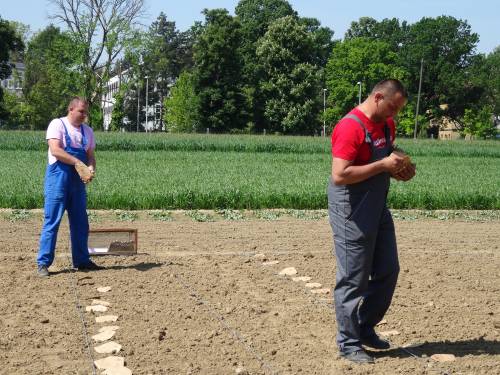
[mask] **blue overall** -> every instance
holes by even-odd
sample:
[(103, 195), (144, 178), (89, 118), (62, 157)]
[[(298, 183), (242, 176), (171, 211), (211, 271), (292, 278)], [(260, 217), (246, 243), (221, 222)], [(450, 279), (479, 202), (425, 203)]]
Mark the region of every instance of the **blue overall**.
[[(334, 296), (335, 310), (338, 330), (337, 339), (339, 350), (346, 354), (361, 349), (361, 339), (375, 334), (374, 328), (382, 319), (390, 305), (398, 277), (399, 269), (394, 223), (386, 204), (390, 183), (390, 174), (384, 172), (358, 183), (346, 185), (336, 185), (331, 179), (328, 188), (329, 218), (333, 233), (337, 269)], [(369, 144), (371, 149), (371, 162), (384, 158), (392, 152), (389, 129), (386, 124), (384, 130), (386, 143), (384, 148), (375, 148), (370, 134), (363, 123), (357, 116), (350, 114), (345, 116), (358, 122), (365, 132), (365, 142)]]
[[(44, 187), (44, 221), (40, 241), (40, 246), (37, 261), (39, 265), (49, 266), (53, 263), (58, 230), (64, 211), (67, 210), (70, 230), (73, 266), (77, 268), (89, 263), (88, 242), (89, 227), (86, 206), (86, 190), (84, 185), (73, 165), (66, 164), (60, 161), (47, 165)], [(83, 127), (80, 127), (82, 134), (82, 147), (72, 147), (68, 131), (63, 121), (66, 145), (64, 149), (67, 153), (87, 164), (87, 154), (85, 150), (87, 143)]]

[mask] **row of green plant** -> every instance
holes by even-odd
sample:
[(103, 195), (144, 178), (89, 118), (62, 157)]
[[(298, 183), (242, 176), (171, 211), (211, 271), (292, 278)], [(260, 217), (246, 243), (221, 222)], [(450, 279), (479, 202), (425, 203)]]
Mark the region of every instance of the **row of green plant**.
[[(96, 134), (97, 142), (97, 152), (104, 151), (218, 151), (261, 153), (330, 154), (330, 139), (322, 137), (312, 137), (237, 135), (178, 134), (156, 133), (108, 133), (100, 132)], [(450, 141), (402, 139), (397, 139), (397, 144), (412, 156), (428, 156), (483, 157), (500, 158), (500, 142), (495, 140), (487, 141), (470, 141), (460, 140)], [(47, 147), (44, 131), (0, 131), (0, 150), (39, 151), (45, 151)]]
[[(169, 222), (178, 220), (179, 215), (185, 215), (198, 222), (209, 222), (222, 220), (227, 221), (243, 221), (256, 219), (270, 221), (290, 217), (301, 220), (316, 221), (328, 217), (328, 210), (298, 210), (294, 209), (252, 210), (219, 209), (219, 210), (204, 211), (194, 210), (181, 211), (163, 210), (154, 210), (144, 211), (140, 215), (139, 211), (132, 211), (114, 210), (111, 219), (126, 222), (133, 222), (143, 219), (149, 219), (157, 221)], [(435, 219), (444, 221), (453, 220), (478, 221), (495, 221), (500, 220), (500, 210), (393, 210), (392, 215), (395, 220), (408, 221), (423, 219)], [(33, 211), (25, 209), (14, 209), (4, 212), (0, 217), (12, 222), (20, 222), (30, 220), (35, 217)], [(91, 223), (98, 223), (110, 218), (110, 214), (103, 214), (93, 210), (88, 210), (88, 218)]]
[[(119, 209), (128, 210), (151, 209), (249, 209), (274, 208), (311, 209), (323, 209), (327, 207), (326, 189), (330, 172), (330, 155), (326, 154), (210, 152), (172, 152), (162, 151), (110, 152), (99, 152), (96, 178), (88, 187), (88, 204), (90, 209)], [(417, 176), (409, 183), (394, 182), (389, 197), (389, 204), (392, 208), (411, 209), (500, 209), (500, 187), (499, 159), (490, 157), (474, 158), (452, 157), (414, 156), (418, 170)], [(43, 204), (43, 176), (46, 163), (46, 153), (38, 151), (0, 151), (1, 158), (0, 175), (4, 177), (0, 181), (0, 208), (40, 208)]]

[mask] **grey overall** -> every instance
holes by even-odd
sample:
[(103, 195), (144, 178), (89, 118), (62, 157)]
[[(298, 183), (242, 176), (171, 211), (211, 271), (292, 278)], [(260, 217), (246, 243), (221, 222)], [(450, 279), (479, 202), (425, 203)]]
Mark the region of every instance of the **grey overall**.
[[(348, 185), (336, 185), (331, 179), (328, 188), (328, 196), (329, 218), (333, 233), (337, 269), (334, 296), (335, 310), (338, 329), (337, 340), (340, 351), (347, 354), (361, 348), (361, 339), (375, 334), (374, 328), (382, 319), (390, 305), (397, 280), (399, 269), (394, 224), (386, 203), (390, 182), (390, 174), (381, 173), (364, 181)], [(384, 158), (392, 152), (389, 129), (386, 124), (384, 130), (386, 141), (385, 147), (380, 149), (374, 147), (371, 135), (364, 124), (357, 116), (350, 114), (345, 116), (358, 122), (365, 132), (365, 142), (369, 144), (371, 149), (371, 162)]]

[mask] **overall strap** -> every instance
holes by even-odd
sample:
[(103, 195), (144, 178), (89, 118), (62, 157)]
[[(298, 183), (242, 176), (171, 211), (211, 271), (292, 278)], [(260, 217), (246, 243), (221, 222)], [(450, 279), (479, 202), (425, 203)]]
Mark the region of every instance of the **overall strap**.
[(359, 117), (353, 114), (349, 114), (344, 117), (344, 118), (351, 119), (355, 120), (363, 128), (365, 135), (365, 142), (369, 144), (372, 144), (372, 141), (371, 134), (367, 129), (365, 125)]
[(386, 148), (388, 151), (388, 155), (394, 151), (394, 148), (391, 143), (390, 135), (390, 131), (389, 127), (386, 122), (384, 126), (384, 131), (386, 142)]
[(65, 135), (66, 147), (71, 147), (71, 139), (68, 132), (67, 128), (62, 118), (59, 118), (59, 119), (63, 125), (65, 131)]
[(87, 145), (87, 141), (84, 130), (84, 126), (83, 123), (80, 127), (80, 128), (82, 135), (82, 147), (85, 151), (85, 149)]
[[(71, 139), (69, 135), (69, 133), (65, 124), (61, 117), (59, 119), (63, 125), (65, 132), (66, 147), (71, 147)], [(87, 143), (87, 141), (83, 127), (83, 123), (80, 127), (80, 130), (82, 134), (82, 146), (81, 148), (85, 150)]]

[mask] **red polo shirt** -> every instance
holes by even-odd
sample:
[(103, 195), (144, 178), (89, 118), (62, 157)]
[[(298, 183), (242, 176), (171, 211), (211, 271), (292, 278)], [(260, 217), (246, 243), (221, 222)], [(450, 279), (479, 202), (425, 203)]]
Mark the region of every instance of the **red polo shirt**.
[[(333, 131), (331, 139), (332, 147), (332, 154), (334, 157), (350, 161), (354, 161), (354, 165), (362, 165), (366, 164), (370, 161), (371, 155), (370, 145), (365, 142), (365, 133), (363, 128), (356, 120), (343, 118), (338, 122)], [(349, 113), (357, 116), (365, 125), (367, 129), (371, 134), (372, 140), (376, 148), (381, 148), (385, 147), (384, 122), (378, 123), (372, 121), (359, 109), (355, 108)], [(395, 132), (395, 124), (393, 118), (388, 118), (386, 122), (389, 127), (391, 144), (394, 144)]]

